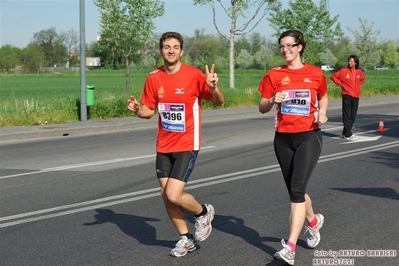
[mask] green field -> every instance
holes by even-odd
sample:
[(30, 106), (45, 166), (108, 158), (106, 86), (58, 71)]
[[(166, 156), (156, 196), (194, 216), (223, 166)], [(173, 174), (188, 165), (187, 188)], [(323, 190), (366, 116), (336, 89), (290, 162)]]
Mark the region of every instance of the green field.
[[(1, 101), (0, 120), (0, 126), (27, 125), (36, 125), (45, 122), (53, 124), (79, 121), (80, 91), (80, 72), (69, 71), (71, 72), (61, 72), (38, 74), (0, 74), (0, 97)], [(87, 70), (86, 75), (86, 84), (95, 86), (95, 104), (89, 110), (89, 119), (102, 119), (114, 117), (132, 116), (126, 109), (126, 100), (131, 93), (140, 99), (142, 89), (148, 70), (132, 70), (130, 74), (130, 85), (128, 94), (124, 94), (125, 82), (125, 72), (121, 70)], [(243, 106), (253, 106), (258, 104), (260, 95), (257, 91), (258, 84), (266, 72), (261, 70), (235, 70), (235, 90), (229, 90), (229, 75), (228, 70), (218, 71), (219, 87), (224, 91), (226, 98), (225, 108)], [(366, 81), (362, 88), (362, 97), (367, 97), (381, 95), (391, 95), (399, 93), (399, 70), (393, 70), (379, 71), (369, 70), (366, 73)], [(340, 98), (341, 92), (340, 88), (332, 83), (329, 78), (332, 72), (325, 72), (329, 85), (328, 95), (332, 99)], [(204, 108), (215, 108), (209, 104), (205, 103)]]

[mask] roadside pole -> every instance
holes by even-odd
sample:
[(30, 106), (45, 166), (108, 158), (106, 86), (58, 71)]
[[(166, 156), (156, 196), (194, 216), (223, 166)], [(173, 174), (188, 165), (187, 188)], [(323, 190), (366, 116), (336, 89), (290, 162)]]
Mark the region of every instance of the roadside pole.
[(80, 0), (80, 94), (80, 120), (82, 121), (86, 121), (87, 119), (87, 113), (86, 92), (86, 65), (85, 42), (85, 7), (84, 0)]

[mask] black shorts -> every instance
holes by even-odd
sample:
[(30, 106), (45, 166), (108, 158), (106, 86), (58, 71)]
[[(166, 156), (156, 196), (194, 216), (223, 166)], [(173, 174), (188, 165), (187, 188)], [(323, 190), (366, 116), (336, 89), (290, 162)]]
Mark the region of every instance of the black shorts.
[(183, 182), (187, 182), (190, 175), (194, 168), (195, 162), (197, 158), (199, 151), (188, 151), (186, 152), (157, 153), (156, 158), (156, 172), (158, 178), (167, 177), (172, 178), (183, 181)]

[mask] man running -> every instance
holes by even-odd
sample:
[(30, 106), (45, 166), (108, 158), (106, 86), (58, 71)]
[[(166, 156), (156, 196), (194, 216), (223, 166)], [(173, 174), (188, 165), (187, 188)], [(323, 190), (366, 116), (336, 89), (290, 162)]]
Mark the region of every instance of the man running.
[[(175, 32), (166, 32), (161, 37), (159, 51), (164, 61), (164, 65), (151, 72), (146, 79), (140, 105), (132, 95), (128, 102), (127, 108), (141, 118), (148, 119), (152, 117), (157, 109), (159, 113), (157, 142), (156, 147), (156, 171), (161, 189), (161, 194), (168, 214), (170, 218), (180, 235), (180, 239), (169, 255), (176, 257), (181, 257), (197, 248), (196, 241), (204, 241), (210, 234), (212, 229), (211, 222), (214, 217), (215, 209), (211, 204), (199, 204), (194, 197), (184, 191), (185, 186), (194, 167), (201, 145), (201, 129), (202, 125), (201, 118), (201, 99), (208, 100), (217, 106), (223, 106), (225, 100), (224, 95), (218, 87), (218, 78), (212, 65), (210, 71), (206, 64), (206, 76), (199, 69), (181, 62), (180, 59), (184, 53), (182, 36)], [(193, 213), (196, 218), (194, 237), (189, 231), (185, 217), (185, 211)]]

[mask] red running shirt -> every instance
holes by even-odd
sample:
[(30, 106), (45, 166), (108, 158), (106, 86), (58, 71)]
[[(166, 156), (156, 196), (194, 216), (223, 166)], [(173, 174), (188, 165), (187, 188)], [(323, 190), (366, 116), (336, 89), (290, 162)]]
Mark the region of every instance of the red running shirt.
[(277, 105), (277, 112), (275, 122), (275, 131), (285, 133), (293, 133), (311, 131), (319, 128), (318, 124), (314, 122), (316, 116), (318, 111), (318, 98), (327, 94), (327, 87), (326, 78), (320, 68), (305, 63), (302, 69), (289, 69), (285, 66), (273, 68), (261, 80), (258, 90), (264, 98), (269, 99), (277, 92), (284, 92), (286, 96), (283, 102)]
[(336, 72), (331, 75), (330, 78), (333, 82), (342, 88), (342, 95), (348, 95), (355, 98), (359, 98), (361, 93), (361, 86), (364, 82), (365, 80), (365, 76), (361, 70), (359, 69), (342, 68)]
[(197, 68), (182, 63), (179, 71), (173, 74), (167, 74), (161, 66), (149, 74), (145, 82), (143, 94), (141, 98), (142, 103), (152, 109), (158, 109), (159, 114), (158, 125), (158, 131), (156, 147), (156, 152), (166, 153), (196, 150), (200, 150), (202, 121), (201, 115), (202, 111), (201, 104), (201, 99), (210, 100), (213, 96), (207, 84), (205, 75)]

